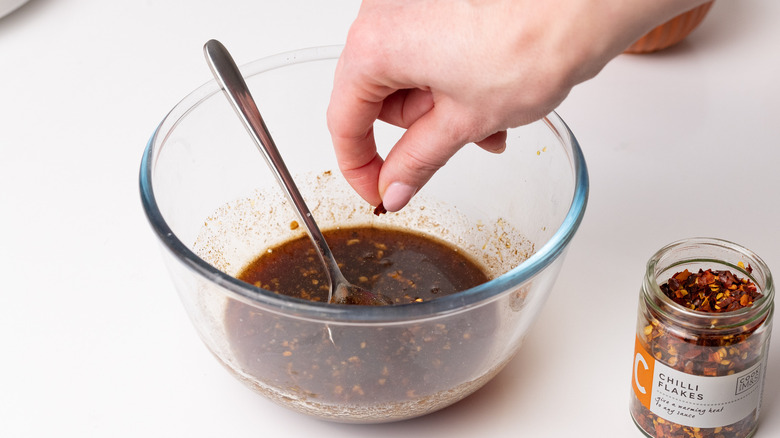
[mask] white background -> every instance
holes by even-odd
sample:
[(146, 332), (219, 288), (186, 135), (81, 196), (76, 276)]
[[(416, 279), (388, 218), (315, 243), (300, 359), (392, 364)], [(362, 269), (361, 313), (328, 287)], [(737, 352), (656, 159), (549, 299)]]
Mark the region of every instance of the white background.
[[(162, 265), (158, 246), (142, 212), (137, 186), (138, 167), (144, 146), (158, 122), (185, 94), (211, 78), (200, 50), (209, 38), (221, 39), (241, 63), (282, 51), (311, 46), (342, 43), (358, 7), (358, 1), (33, 0), (0, 22), (0, 436), (283, 436), (351, 437), (442, 436), (451, 437), (640, 437), (627, 412), (638, 294), (646, 260), (664, 244), (684, 237), (709, 236), (730, 239), (757, 252), (780, 274), (780, 171), (780, 58), (778, 50), (780, 1), (718, 1), (703, 25), (681, 45), (653, 56), (619, 56), (596, 78), (575, 88), (558, 111), (582, 144), (592, 177), (588, 210), (548, 304), (518, 357), (495, 379), (471, 397), (438, 413), (396, 424), (360, 426), (322, 422), (278, 407), (244, 387), (224, 371), (198, 341)], [(759, 438), (780, 435), (780, 341), (771, 348)]]

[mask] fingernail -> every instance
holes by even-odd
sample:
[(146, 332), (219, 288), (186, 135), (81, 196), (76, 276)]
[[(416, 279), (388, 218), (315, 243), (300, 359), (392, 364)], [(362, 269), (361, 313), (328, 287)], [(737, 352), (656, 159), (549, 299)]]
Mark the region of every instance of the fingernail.
[(408, 203), (416, 192), (418, 188), (399, 182), (394, 182), (388, 186), (382, 198), (383, 205), (387, 211), (392, 212), (398, 211)]

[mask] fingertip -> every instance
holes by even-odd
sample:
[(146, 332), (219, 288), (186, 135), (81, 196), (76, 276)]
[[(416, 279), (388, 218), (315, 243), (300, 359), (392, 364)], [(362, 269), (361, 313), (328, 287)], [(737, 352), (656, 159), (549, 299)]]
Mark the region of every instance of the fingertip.
[(382, 202), (384, 209), (390, 212), (397, 212), (407, 205), (419, 188), (400, 182), (392, 182), (386, 189), (382, 198)]

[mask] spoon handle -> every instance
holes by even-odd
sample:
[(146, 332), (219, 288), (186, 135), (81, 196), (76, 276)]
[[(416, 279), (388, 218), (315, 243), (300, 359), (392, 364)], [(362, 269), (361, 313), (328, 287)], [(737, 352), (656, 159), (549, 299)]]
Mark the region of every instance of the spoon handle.
[(328, 268), (327, 273), (331, 281), (331, 296), (333, 292), (333, 285), (343, 282), (343, 277), (321, 231), (315, 221), (282, 158), (266, 126), (242, 75), (229, 52), (219, 41), (211, 39), (204, 46), (204, 53), (212, 72), (259, 149), (277, 180), (284, 189), (288, 199), (294, 206), (298, 216), (316, 247), (323, 262)]

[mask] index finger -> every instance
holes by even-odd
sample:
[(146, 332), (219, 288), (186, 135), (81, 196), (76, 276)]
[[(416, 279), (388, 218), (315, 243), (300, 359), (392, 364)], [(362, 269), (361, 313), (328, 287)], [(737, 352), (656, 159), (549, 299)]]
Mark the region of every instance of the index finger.
[(327, 121), (340, 171), (348, 182), (359, 195), (372, 205), (378, 205), (381, 201), (378, 189), (378, 179), (383, 160), (378, 153), (373, 133), (373, 125), (379, 116), (384, 98), (393, 92), (392, 88), (373, 83), (365, 75), (355, 74), (343, 65), (344, 60), (342, 56), (337, 67), (333, 89), (327, 112)]

